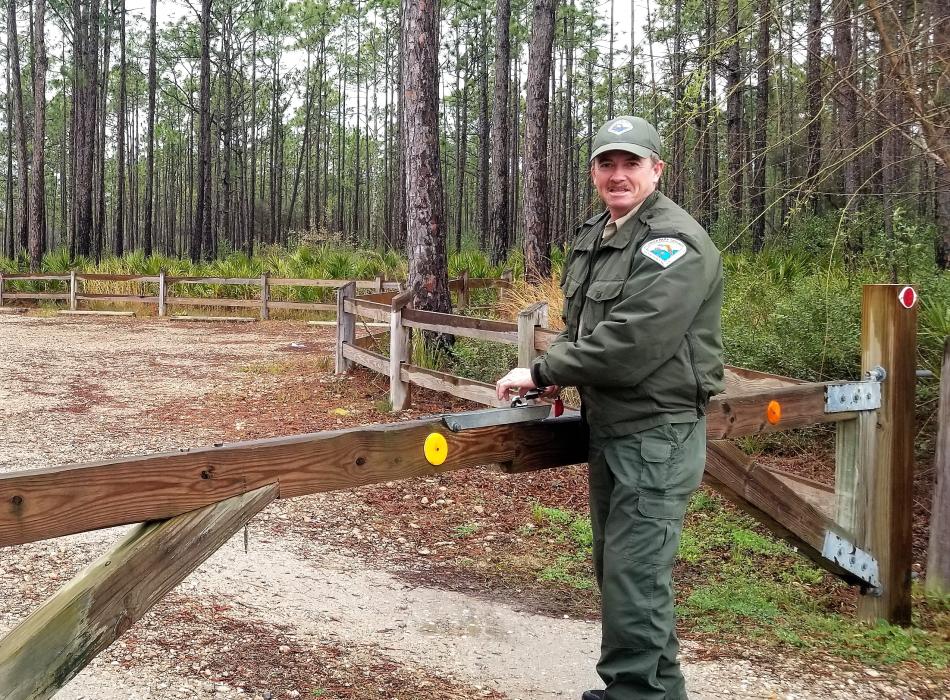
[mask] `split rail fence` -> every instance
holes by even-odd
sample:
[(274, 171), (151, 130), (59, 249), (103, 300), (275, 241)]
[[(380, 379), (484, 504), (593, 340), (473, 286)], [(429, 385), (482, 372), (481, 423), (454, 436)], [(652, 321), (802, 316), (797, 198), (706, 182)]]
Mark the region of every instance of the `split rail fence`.
[[(80, 302), (156, 305), (158, 316), (165, 317), (170, 306), (197, 306), (227, 308), (257, 308), (261, 319), (268, 319), (271, 310), (336, 311), (336, 304), (278, 300), (272, 299), (273, 288), (301, 287), (338, 288), (351, 280), (287, 278), (271, 277), (267, 272), (257, 278), (205, 277), (171, 276), (160, 270), (159, 275), (136, 275), (85, 273), (72, 272), (62, 275), (20, 274), (0, 273), (0, 308), (9, 301), (24, 300), (66, 302), (70, 311), (78, 311)], [(175, 286), (214, 285), (241, 286), (256, 289), (255, 298), (225, 298), (186, 296), (176, 293)], [(148, 285), (150, 289), (144, 294), (107, 294), (90, 292), (83, 288), (87, 282)], [(57, 292), (10, 291), (6, 285), (20, 282), (57, 282), (65, 284), (65, 290)], [(379, 277), (374, 280), (358, 280), (354, 282), (359, 288), (377, 291), (400, 289), (401, 284)]]
[[(139, 523), (126, 536), (0, 640), (0, 697), (13, 700), (49, 698), (122, 634), (152, 606), (273, 500), (494, 464), (510, 474), (586, 462), (587, 430), (577, 414), (543, 421), (451, 431), (439, 415), (425, 419), (41, 469), (0, 473), (0, 548), (124, 524)], [(916, 347), (916, 307), (899, 304), (900, 287), (874, 284), (863, 289), (862, 381), (812, 383), (730, 367), (725, 394), (714, 398), (708, 409), (706, 482), (746, 509), (826, 569), (870, 593), (859, 600), (859, 616), (910, 622), (912, 454)], [(543, 328), (544, 306), (524, 310), (515, 325), (411, 310), (407, 293), (379, 293), (357, 298), (352, 282), (339, 289), (338, 371), (357, 361), (395, 378), (397, 407), (409, 401), (408, 384), (454, 386), (461, 396), (494, 400), (483, 392), (490, 386), (407, 366), (405, 349), (413, 328), (519, 343), (521, 359), (546, 347), (554, 333)], [(727, 442), (729, 438), (819, 424), (835, 423), (838, 439), (834, 488), (765, 467)], [(395, 362), (361, 346), (354, 332), (357, 316), (389, 322)], [(425, 459), (423, 444), (436, 431), (446, 439), (445, 460), (436, 465)]]

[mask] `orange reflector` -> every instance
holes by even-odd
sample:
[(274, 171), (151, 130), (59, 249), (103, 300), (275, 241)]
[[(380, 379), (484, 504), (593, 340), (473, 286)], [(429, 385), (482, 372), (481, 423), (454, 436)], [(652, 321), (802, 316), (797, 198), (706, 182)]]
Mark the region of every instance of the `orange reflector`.
[(767, 419), (770, 424), (774, 425), (780, 422), (782, 411), (780, 403), (775, 400), (773, 400), (768, 403), (766, 414)]

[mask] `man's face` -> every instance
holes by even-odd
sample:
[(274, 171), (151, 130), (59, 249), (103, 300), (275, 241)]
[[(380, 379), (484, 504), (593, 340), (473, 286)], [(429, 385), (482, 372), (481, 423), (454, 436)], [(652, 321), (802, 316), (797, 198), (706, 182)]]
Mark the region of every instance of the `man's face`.
[(665, 165), (661, 160), (655, 163), (650, 159), (623, 151), (609, 151), (597, 156), (591, 168), (592, 181), (605, 205), (610, 211), (613, 219), (619, 218), (641, 203), (655, 190)]

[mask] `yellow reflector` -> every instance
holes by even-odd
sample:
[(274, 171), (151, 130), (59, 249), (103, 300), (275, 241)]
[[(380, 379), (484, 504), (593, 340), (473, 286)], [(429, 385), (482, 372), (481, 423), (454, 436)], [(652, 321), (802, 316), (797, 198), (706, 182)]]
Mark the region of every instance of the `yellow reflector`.
[(767, 419), (770, 424), (774, 425), (780, 422), (782, 411), (780, 403), (775, 400), (769, 402), (767, 409)]
[(439, 433), (432, 433), (427, 436), (424, 445), (424, 453), (428, 462), (433, 465), (440, 465), (447, 459), (448, 446), (445, 437)]

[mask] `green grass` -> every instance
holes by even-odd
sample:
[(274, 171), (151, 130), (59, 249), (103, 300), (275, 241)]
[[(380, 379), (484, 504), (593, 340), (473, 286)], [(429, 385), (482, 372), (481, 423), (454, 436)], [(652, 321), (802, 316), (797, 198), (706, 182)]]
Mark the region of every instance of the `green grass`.
[(564, 509), (549, 507), (536, 503), (532, 509), (532, 517), (534, 528), (526, 531), (543, 538), (553, 540), (559, 544), (563, 552), (553, 557), (554, 561), (544, 566), (536, 575), (539, 581), (561, 584), (577, 590), (592, 590), (596, 585), (589, 562), (592, 543), (591, 523), (588, 517)]
[(882, 622), (873, 625), (857, 621), (851, 612), (841, 612), (843, 601), (849, 600), (845, 585), (819, 569), (769, 533), (748, 516), (725, 507), (718, 497), (701, 490), (692, 498), (679, 552), (685, 571), (680, 575), (689, 583), (680, 593), (677, 611), (684, 625), (696, 632), (739, 639), (754, 639), (761, 645), (807, 649), (878, 666), (910, 661), (936, 670), (950, 667), (950, 642), (944, 633), (950, 626), (950, 599), (927, 598), (916, 586), (914, 591), (915, 621), (912, 627), (904, 628)]
[[(729, 506), (715, 493), (701, 488), (690, 500), (677, 563), (677, 614), (683, 626), (695, 633), (742, 644), (752, 640), (761, 647), (789, 650), (800, 649), (880, 667), (907, 662), (938, 671), (950, 668), (950, 597), (942, 599), (926, 595), (921, 588), (914, 586), (914, 623), (909, 629), (885, 623), (869, 624), (856, 620), (853, 613), (853, 595), (846, 585), (820, 569), (746, 515)], [(591, 527), (589, 518), (580, 513), (536, 503), (532, 507), (530, 521), (518, 533), (534, 540), (541, 564), (533, 574), (538, 581), (572, 590), (593, 590), (596, 586), (590, 564)]]
[(479, 528), (478, 524), (472, 523), (464, 523), (453, 528), (452, 535), (458, 538), (466, 538), (471, 536), (477, 532)]

